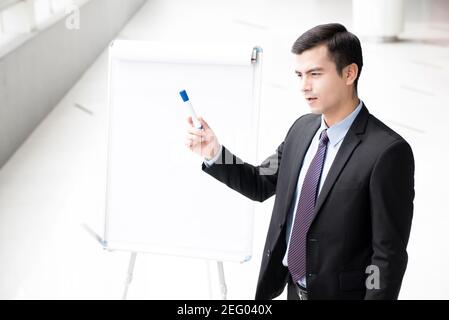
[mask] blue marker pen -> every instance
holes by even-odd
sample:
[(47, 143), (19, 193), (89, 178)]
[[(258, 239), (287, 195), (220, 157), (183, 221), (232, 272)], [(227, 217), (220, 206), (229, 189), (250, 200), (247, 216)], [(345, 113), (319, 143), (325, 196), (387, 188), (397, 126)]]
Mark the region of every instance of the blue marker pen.
[(202, 125), (201, 124), (197, 118), (196, 114), (190, 101), (186, 91), (185, 90), (181, 90), (183, 91), (180, 91), (181, 98), (182, 98), (184, 102), (187, 106), (189, 110), (190, 115), (191, 115), (194, 126), (198, 129), (202, 129)]

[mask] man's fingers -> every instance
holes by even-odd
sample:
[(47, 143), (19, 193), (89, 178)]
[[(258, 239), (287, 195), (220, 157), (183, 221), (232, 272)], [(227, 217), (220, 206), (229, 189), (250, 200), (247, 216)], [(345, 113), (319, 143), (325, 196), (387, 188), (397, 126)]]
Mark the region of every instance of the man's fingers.
[(205, 130), (210, 128), (208, 124), (202, 117), (198, 117), (198, 119), (200, 122), (204, 130)]
[(202, 143), (194, 143), (190, 140), (186, 140), (185, 142), (185, 146), (191, 151), (198, 153), (198, 154), (202, 154), (203, 149), (204, 150), (201, 144)]
[[(202, 129), (198, 129), (194, 127), (193, 121), (191, 115), (186, 119), (190, 126), (187, 130), (187, 134), (185, 142), (185, 146), (192, 151), (197, 152), (207, 145), (208, 141), (213, 138), (213, 132), (206, 133), (206, 129), (209, 129), (207, 122), (201, 117), (198, 118), (202, 126)], [(207, 143), (204, 146), (203, 143)]]
[(193, 135), (205, 137), (206, 136), (206, 132), (202, 131), (204, 130), (194, 128), (190, 128), (187, 130), (189, 134), (193, 134)]
[(193, 145), (194, 144), (205, 142), (207, 141), (207, 137), (202, 137), (192, 134), (188, 134), (187, 139), (188, 137), (188, 140), (192, 141)]
[[(201, 123), (202, 127), (204, 130), (209, 129), (209, 125), (207, 123), (202, 117), (198, 117), (198, 121)], [(193, 121), (191, 116), (190, 115), (187, 119), (188, 122), (190, 126), (194, 127)]]

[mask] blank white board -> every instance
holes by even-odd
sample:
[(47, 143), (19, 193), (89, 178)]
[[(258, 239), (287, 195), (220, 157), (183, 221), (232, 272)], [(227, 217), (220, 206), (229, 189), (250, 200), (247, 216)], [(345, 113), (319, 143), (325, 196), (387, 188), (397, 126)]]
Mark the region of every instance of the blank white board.
[(184, 144), (187, 128), (188, 112), (179, 95), (180, 90), (186, 90), (197, 113), (206, 120), (224, 145), (248, 162), (255, 161), (257, 157), (257, 133), (259, 114), (259, 88), (261, 73), (261, 49), (250, 46), (206, 46), (179, 44), (175, 46), (139, 41), (117, 40), (110, 46), (109, 85), (109, 107), (108, 164), (104, 245), (106, 249), (163, 254), (202, 258), (224, 261), (247, 261), (251, 256), (252, 248), (254, 203), (201, 171), (201, 166), (203, 159), (189, 150)]

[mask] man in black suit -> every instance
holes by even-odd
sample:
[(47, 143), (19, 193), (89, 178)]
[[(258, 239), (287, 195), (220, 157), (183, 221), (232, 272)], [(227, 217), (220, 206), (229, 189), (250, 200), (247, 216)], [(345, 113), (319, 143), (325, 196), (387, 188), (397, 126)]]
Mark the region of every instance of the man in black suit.
[(276, 194), (275, 201), (261, 265), (256, 295), (256, 299), (272, 299), (280, 295), (288, 282), (288, 299), (397, 299), (408, 260), (406, 249), (409, 237), (413, 213), (414, 185), (414, 160), (411, 148), (403, 138), (372, 115), (357, 94), (357, 83), (363, 66), (362, 51), (359, 39), (340, 24), (318, 25), (297, 38), (292, 48), (295, 58), (295, 71), (299, 78), (300, 88), (313, 113), (302, 116), (295, 121), (275, 153), (258, 166), (245, 163), (220, 144), (208, 124), (200, 117), (204, 130), (194, 129), (190, 117), (186, 146), (206, 158), (202, 167), (204, 171), (252, 200), (263, 201)]

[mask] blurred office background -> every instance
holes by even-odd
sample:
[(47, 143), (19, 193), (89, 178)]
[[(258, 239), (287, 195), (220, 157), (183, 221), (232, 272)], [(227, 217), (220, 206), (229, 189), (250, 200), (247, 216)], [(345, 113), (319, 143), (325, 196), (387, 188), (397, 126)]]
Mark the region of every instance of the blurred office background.
[[(292, 68), (291, 46), (298, 36), (308, 29), (320, 23), (340, 22), (361, 38), (364, 55), (364, 66), (359, 83), (359, 95), (371, 112), (407, 139), (414, 150), (416, 165), (416, 194), (414, 218), (409, 245), (409, 262), (400, 295), (400, 299), (449, 299), (449, 237), (449, 208), (446, 201), (449, 196), (449, 148), (446, 140), (449, 114), (449, 0), (414, 0), (392, 1), (370, 0), (229, 0), (225, 1), (185, 0), (0, 0), (0, 299), (121, 299), (129, 260), (129, 252), (107, 252), (81, 225), (86, 224), (101, 235), (103, 231), (107, 127), (106, 123), (108, 66), (107, 45), (114, 39), (146, 40), (179, 44), (191, 42), (210, 44), (225, 42), (246, 43), (263, 46), (264, 56), (259, 142), (259, 161), (271, 154), (282, 140), (293, 121), (309, 109), (302, 99)], [(220, 299), (216, 263), (196, 259), (140, 254), (137, 258), (133, 280), (127, 296), (131, 299)], [(253, 299), (262, 253), (274, 198), (256, 205), (253, 258), (244, 264), (224, 263), (229, 299)], [(207, 119), (207, 107), (196, 110)], [(171, 129), (167, 120), (167, 135)], [(279, 298), (286, 299), (285, 291)]]

